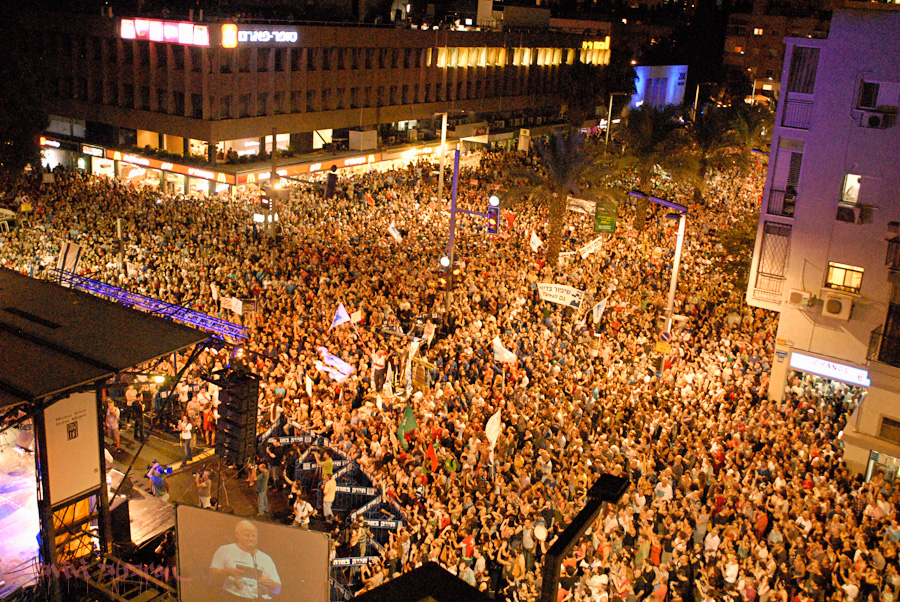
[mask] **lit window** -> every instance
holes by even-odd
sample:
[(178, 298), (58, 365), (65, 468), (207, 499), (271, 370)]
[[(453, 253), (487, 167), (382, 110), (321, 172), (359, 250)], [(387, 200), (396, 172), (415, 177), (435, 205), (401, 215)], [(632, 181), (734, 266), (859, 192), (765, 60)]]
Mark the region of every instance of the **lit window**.
[(742, 53), (743, 51), (743, 50), (742, 46), (735, 46), (734, 48), (734, 52), (737, 53)]
[(761, 28), (754, 28), (753, 32), (755, 36), (762, 36), (763, 34), (763, 29)]
[(825, 285), (826, 288), (854, 293), (859, 293), (861, 286), (861, 282), (864, 272), (864, 268), (833, 262), (829, 262), (828, 270)]
[(858, 201), (860, 186), (862, 177), (858, 175), (848, 174), (844, 176), (842, 191), (841, 201), (848, 203), (857, 203)]

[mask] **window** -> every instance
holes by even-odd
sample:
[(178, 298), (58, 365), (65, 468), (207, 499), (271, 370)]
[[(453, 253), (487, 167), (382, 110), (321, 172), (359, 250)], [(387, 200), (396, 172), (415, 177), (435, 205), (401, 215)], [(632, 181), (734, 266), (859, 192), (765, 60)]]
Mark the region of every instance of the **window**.
[(807, 94), (812, 94), (814, 89), (819, 53), (819, 48), (801, 47), (794, 47), (792, 53), (788, 81), (788, 92)]
[(257, 72), (264, 72), (268, 71), (268, 64), (272, 49), (268, 48), (259, 48), (257, 51)]
[(859, 193), (862, 176), (851, 174), (846, 174), (843, 181), (842, 190), (841, 201), (848, 203), (857, 203), (859, 198)]
[(877, 104), (879, 89), (879, 83), (867, 82), (863, 81), (861, 84), (860, 89), (858, 105), (861, 108), (875, 108)]
[(826, 288), (853, 293), (859, 293), (864, 270), (860, 267), (833, 262), (829, 262), (825, 285)]
[(762, 28), (754, 28), (753, 32), (754, 36), (762, 36), (764, 32)]
[(741, 46), (735, 46), (734, 48), (734, 52), (739, 54), (743, 54), (743, 47)]
[(790, 247), (791, 226), (773, 222), (766, 222), (764, 226), (754, 293), (754, 298), (774, 302), (780, 302), (785, 279)]

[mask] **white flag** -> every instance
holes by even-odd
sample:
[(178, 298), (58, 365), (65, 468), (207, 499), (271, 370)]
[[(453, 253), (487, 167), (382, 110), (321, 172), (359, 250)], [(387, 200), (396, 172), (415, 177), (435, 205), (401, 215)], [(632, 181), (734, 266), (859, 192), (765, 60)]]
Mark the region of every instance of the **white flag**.
[(349, 315), (353, 323), (357, 323), (361, 321), (362, 319), (362, 314), (361, 310), (358, 310)]
[(383, 411), (383, 401), (380, 393), (376, 393), (376, 405), (379, 411)]
[(514, 353), (505, 348), (500, 339), (499, 335), (493, 339), (492, 343), (494, 354), (494, 359), (502, 363), (511, 362), (516, 361), (517, 357)]
[(595, 305), (592, 310), (592, 319), (594, 324), (598, 324), (601, 319), (606, 307), (608, 300), (608, 296)]
[(309, 397), (312, 397), (313, 386), (313, 382), (309, 375), (307, 373), (305, 376), (305, 388), (307, 393)]
[(494, 450), (497, 441), (502, 430), (501, 414), (500, 409), (489, 418), (485, 427), (485, 432), (490, 444), (490, 462), (493, 463), (494, 459)]
[(403, 238), (399, 231), (396, 227), (395, 222), (392, 221), (391, 225), (388, 227), (388, 231), (393, 238), (398, 242), (402, 242)]
[(534, 231), (531, 232), (530, 245), (534, 252), (538, 252), (539, 247), (543, 244), (539, 238)]

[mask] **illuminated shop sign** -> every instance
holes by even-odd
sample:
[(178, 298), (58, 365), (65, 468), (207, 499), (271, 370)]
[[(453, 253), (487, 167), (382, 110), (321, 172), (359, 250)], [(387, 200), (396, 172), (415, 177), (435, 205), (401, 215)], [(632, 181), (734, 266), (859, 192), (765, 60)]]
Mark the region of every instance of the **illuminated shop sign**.
[(282, 26), (267, 27), (250, 25), (222, 24), (222, 46), (226, 48), (234, 48), (239, 44), (293, 44), (299, 41), (299, 31), (296, 27)]
[(122, 39), (146, 40), (156, 42), (174, 43), (183, 45), (204, 46), (210, 46), (209, 27), (206, 25), (200, 25), (189, 22), (177, 22), (146, 19), (122, 19), (120, 25), (120, 35)]
[(61, 144), (59, 141), (54, 140), (41, 136), (39, 140), (39, 144), (43, 147), (60, 148)]
[[(381, 153), (375, 153), (356, 157), (352, 157), (345, 159), (336, 159), (332, 161), (292, 165), (283, 168), (279, 168), (276, 173), (281, 176), (292, 176), (299, 175), (321, 171), (335, 165), (339, 168), (368, 164), (379, 162), (384, 158)], [(241, 184), (254, 183), (270, 179), (271, 174), (270, 170), (238, 175), (236, 179), (237, 184)]]
[(845, 382), (850, 384), (867, 387), (871, 385), (871, 381), (868, 377), (868, 372), (863, 370), (815, 357), (793, 352), (790, 361), (790, 366), (795, 369)]
[(81, 145), (81, 152), (84, 154), (96, 157), (104, 157), (104, 150), (101, 148), (88, 145)]
[(234, 175), (217, 172), (186, 166), (170, 162), (165, 162), (141, 156), (118, 152), (120, 151), (106, 150), (106, 158), (118, 161), (179, 174), (227, 184), (235, 184), (236, 179)]
[(583, 41), (582, 44), (582, 50), (608, 50), (610, 47), (610, 39), (607, 35), (603, 40)]

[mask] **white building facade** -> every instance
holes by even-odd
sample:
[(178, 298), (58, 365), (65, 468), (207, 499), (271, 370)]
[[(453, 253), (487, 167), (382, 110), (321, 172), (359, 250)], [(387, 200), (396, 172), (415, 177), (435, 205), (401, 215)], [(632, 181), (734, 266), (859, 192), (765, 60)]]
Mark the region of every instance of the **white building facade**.
[(900, 216), (900, 126), (897, 119), (900, 88), (900, 5), (848, 2), (834, 14), (828, 39), (786, 38), (782, 93), (777, 111), (757, 237), (746, 298), (750, 305), (780, 312), (769, 395), (783, 400), (786, 388), (804, 373), (862, 388), (863, 399), (851, 416), (842, 434), (848, 466), (859, 473), (879, 465), (892, 475), (900, 464)]

